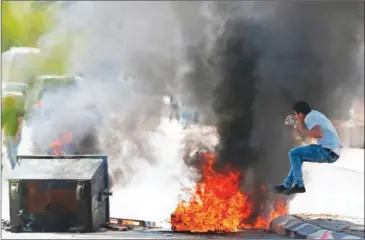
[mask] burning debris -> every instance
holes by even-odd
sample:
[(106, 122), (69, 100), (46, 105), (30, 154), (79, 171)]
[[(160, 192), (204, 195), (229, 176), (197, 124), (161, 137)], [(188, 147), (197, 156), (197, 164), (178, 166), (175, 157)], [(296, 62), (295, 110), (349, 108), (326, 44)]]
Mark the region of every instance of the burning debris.
[[(271, 212), (268, 216), (259, 216), (253, 224), (248, 224), (244, 221), (250, 218), (253, 212), (253, 205), (252, 196), (240, 191), (240, 183), (241, 177), (240, 172), (227, 165), (224, 173), (215, 171), (212, 167), (216, 157), (214, 153), (205, 153), (201, 155), (202, 159), (202, 175), (201, 179), (196, 186), (196, 191), (189, 202), (183, 201), (179, 204), (174, 212), (171, 216), (171, 223), (173, 231), (204, 232), (237, 232), (239, 228), (262, 229), (266, 229), (272, 218), (288, 213), (286, 202), (282, 200), (277, 200)], [(262, 191), (266, 191), (266, 187), (262, 187)]]
[(52, 142), (50, 147), (51, 147), (53, 155), (63, 155), (67, 154), (67, 152), (65, 148), (68, 145), (72, 144), (72, 135), (69, 133), (66, 134), (62, 136), (58, 139), (56, 139), (53, 141)]

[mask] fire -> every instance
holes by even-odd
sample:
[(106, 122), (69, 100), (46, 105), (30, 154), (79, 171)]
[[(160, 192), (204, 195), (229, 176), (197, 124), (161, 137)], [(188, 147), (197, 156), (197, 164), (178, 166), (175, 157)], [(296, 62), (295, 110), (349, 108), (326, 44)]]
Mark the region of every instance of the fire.
[(258, 217), (253, 225), (243, 224), (240, 225), (239, 228), (244, 229), (269, 229), (270, 221), (275, 218), (283, 215), (287, 215), (288, 213), (288, 206), (286, 201), (282, 199), (279, 199), (275, 201), (273, 208), (269, 216), (260, 216)]
[(62, 150), (63, 146), (65, 146), (67, 144), (71, 143), (72, 139), (72, 135), (69, 133), (67, 133), (60, 138), (55, 140), (51, 143), (51, 148), (54, 155), (63, 155), (67, 154), (63, 151)]
[[(244, 220), (250, 217), (252, 213), (252, 203), (248, 195), (241, 192), (239, 188), (240, 177), (240, 173), (227, 166), (226, 173), (218, 173), (213, 168), (213, 163), (215, 158), (215, 154), (207, 153), (203, 155), (202, 180), (196, 184), (196, 191), (192, 198), (189, 202), (182, 201), (177, 207), (175, 211), (171, 216), (171, 221), (172, 229), (176, 231), (203, 232), (236, 232), (240, 228), (267, 228), (271, 219), (279, 215), (288, 213), (285, 201), (277, 201), (270, 217), (258, 217), (255, 223), (250, 225), (241, 224)], [(263, 186), (262, 191), (267, 191)]]

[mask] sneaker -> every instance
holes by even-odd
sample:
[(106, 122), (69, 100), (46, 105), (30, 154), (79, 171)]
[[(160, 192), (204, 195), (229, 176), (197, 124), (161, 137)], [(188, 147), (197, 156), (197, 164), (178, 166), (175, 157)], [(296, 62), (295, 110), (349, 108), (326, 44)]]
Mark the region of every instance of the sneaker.
[(301, 187), (297, 185), (293, 186), (292, 188), (285, 191), (284, 192), (285, 195), (289, 195), (299, 193), (305, 193), (306, 191), (305, 187), (303, 186)]
[(287, 188), (283, 185), (279, 185), (277, 186), (273, 186), (272, 189), (273, 191), (279, 194), (281, 194), (290, 189)]

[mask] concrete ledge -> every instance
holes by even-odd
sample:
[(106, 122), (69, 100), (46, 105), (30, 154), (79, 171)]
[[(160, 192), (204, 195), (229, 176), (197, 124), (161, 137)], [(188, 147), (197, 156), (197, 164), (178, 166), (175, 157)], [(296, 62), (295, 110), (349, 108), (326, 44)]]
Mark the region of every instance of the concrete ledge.
[(283, 235), (293, 238), (300, 239), (363, 239), (360, 237), (340, 232), (336, 232), (325, 229), (312, 224), (307, 223), (293, 216), (281, 216), (272, 220), (270, 224), (270, 231)]

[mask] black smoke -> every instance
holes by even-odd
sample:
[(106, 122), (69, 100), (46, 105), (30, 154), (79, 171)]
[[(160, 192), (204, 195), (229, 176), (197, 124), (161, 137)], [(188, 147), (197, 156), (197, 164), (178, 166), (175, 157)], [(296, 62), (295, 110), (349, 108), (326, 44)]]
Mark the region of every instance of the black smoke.
[[(160, 117), (161, 103), (154, 104), (149, 95), (159, 96), (171, 92), (179, 92), (188, 103), (196, 106), (204, 118), (204, 123), (217, 126), (221, 141), (218, 150), (220, 160), (217, 167), (229, 163), (242, 170), (244, 176), (252, 174), (250, 181), (244, 181), (244, 188), (251, 187), (257, 213), (260, 206), (269, 197), (261, 192), (261, 185), (279, 184), (290, 169), (286, 152), (292, 147), (291, 132), (284, 128), (284, 117), (290, 113), (293, 102), (299, 99), (308, 101), (314, 108), (323, 112), (332, 118), (346, 118), (356, 88), (363, 85), (363, 73), (359, 73), (355, 55), (363, 41), (364, 13), (363, 3), (346, 2), (178, 2), (165, 3), (122, 2), (98, 3), (77, 2), (61, 19), (67, 20), (66, 28), (72, 25), (75, 32), (83, 31), (85, 42), (82, 47), (75, 47), (73, 70), (85, 72), (85, 77), (89, 81), (82, 96), (92, 96), (92, 100), (102, 109), (101, 113), (107, 121), (101, 144), (116, 161), (117, 168), (132, 174), (128, 167), (134, 158), (122, 156), (120, 142), (131, 139), (137, 149), (148, 150), (139, 152), (150, 152), (144, 143), (149, 129), (157, 128)], [(66, 107), (65, 118), (60, 117), (61, 124), (66, 118), (75, 122), (69, 113), (75, 108)], [(121, 73), (131, 75), (134, 81), (117, 81)], [(185, 69), (184, 78), (177, 74), (179, 67)], [(82, 137), (85, 132), (73, 127)]]
[(292, 104), (297, 100), (305, 99), (316, 109), (326, 114), (332, 119), (348, 119), (350, 107), (352, 103), (356, 89), (363, 81), (355, 72), (359, 72), (356, 55), (363, 43), (364, 15), (364, 3), (304, 2), (295, 3), (277, 3), (276, 12), (270, 22), (263, 23), (266, 41), (261, 47), (263, 54), (259, 60), (258, 77), (256, 85), (258, 90), (253, 107), (255, 111), (254, 118), (255, 125), (251, 137), (252, 146), (260, 153), (260, 172), (266, 172), (264, 175), (268, 183), (278, 183), (285, 175), (287, 171), (287, 151), (291, 145), (289, 134), (283, 125), (283, 116), (290, 113)]
[[(284, 126), (284, 117), (291, 112), (291, 106), (297, 100), (307, 100), (313, 108), (324, 113), (333, 119), (348, 119), (348, 113), (357, 88), (363, 85), (363, 74), (356, 63), (356, 55), (363, 43), (364, 15), (364, 2), (309, 2), (257, 3), (250, 14), (241, 11), (248, 3), (227, 2), (229, 3), (216, 3), (212, 9), (215, 15), (226, 19), (222, 31), (209, 54), (203, 51), (204, 42), (191, 48), (191, 56), (195, 71), (191, 73), (186, 85), (192, 91), (197, 102), (205, 104), (206, 109), (212, 108), (215, 116), (214, 120), (220, 136), (219, 155), (219, 165), (231, 164), (240, 169), (244, 174), (249, 171), (253, 172), (252, 186), (256, 213), (260, 213), (260, 207), (270, 196), (262, 191), (260, 186), (278, 184), (285, 178), (289, 168), (287, 153), (292, 146), (291, 133)], [(265, 12), (270, 13), (263, 17), (258, 17)], [(208, 95), (210, 105), (206, 104)]]

